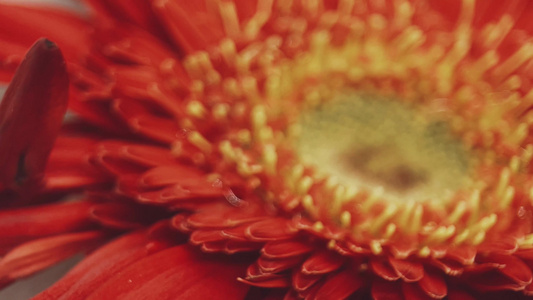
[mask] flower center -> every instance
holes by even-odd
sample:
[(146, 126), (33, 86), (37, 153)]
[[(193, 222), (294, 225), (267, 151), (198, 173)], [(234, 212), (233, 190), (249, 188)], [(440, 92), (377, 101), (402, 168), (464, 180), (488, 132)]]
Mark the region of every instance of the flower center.
[(298, 122), (299, 132), (296, 143), (296, 150), (304, 164), (313, 166), (319, 176), (334, 176), (343, 186), (369, 190), (383, 189), (389, 199), (422, 201), (440, 199), (465, 185), (468, 181), (472, 160), (470, 154), (460, 141), (452, 136), (446, 123), (429, 119), (413, 108), (394, 100), (355, 93), (343, 93), (334, 100), (321, 105), (303, 114)]
[[(394, 242), (406, 243), (425, 257), (434, 245), (477, 245), (499, 239), (493, 232), (529, 232), (530, 218), (525, 216), (517, 226), (516, 215), (527, 216), (533, 201), (533, 181), (530, 177), (533, 148), (529, 134), (533, 121), (533, 93), (523, 90), (530, 86), (518, 76), (510, 76), (529, 59), (531, 44), (525, 44), (508, 57), (500, 57), (489, 44), (479, 44), (471, 28), (474, 1), (466, 1), (454, 32), (443, 32), (442, 24), (425, 15), (414, 18), (403, 9), (395, 16), (363, 13), (356, 16), (348, 15), (344, 6), (337, 11), (326, 14), (309, 13), (309, 20), (283, 13), (269, 21), (268, 32), (249, 43), (253, 37), (227, 38), (211, 50), (190, 55), (183, 64), (191, 79), (190, 94), (185, 100), (185, 117), (177, 108), (179, 123), (187, 132), (173, 144), (172, 153), (211, 172), (212, 178), (237, 189), (248, 198), (262, 201), (274, 213), (293, 214), (303, 227), (348, 248), (352, 240), (378, 254)], [(486, 32), (497, 32), (491, 25)], [(476, 53), (481, 49), (487, 52), (480, 56)]]

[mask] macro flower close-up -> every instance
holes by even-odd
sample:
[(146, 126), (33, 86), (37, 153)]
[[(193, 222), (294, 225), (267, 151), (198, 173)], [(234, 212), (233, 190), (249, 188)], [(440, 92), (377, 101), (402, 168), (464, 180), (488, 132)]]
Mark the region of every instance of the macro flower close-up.
[(0, 4), (0, 83), (6, 86), (0, 109), (0, 290), (74, 257), (84, 257), (63, 276), (31, 299), (375, 299), (453, 299), (533, 299), (533, 3), (528, 0), (376, 0), (66, 0), (74, 9), (36, 2), (26, 3), (2, 0)]

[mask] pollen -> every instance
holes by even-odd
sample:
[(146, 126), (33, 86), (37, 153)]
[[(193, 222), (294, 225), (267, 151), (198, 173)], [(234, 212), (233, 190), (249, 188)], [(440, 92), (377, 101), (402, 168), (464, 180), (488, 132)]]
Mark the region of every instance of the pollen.
[[(224, 37), (207, 50), (190, 53), (184, 60), (185, 71), (193, 79), (184, 109), (190, 132), (174, 153), (188, 151), (201, 158), (193, 162), (233, 182), (236, 174), (254, 195), (281, 211), (308, 219), (314, 230), (336, 245), (344, 243), (338, 236), (349, 236), (354, 241), (362, 243), (376, 255), (395, 241), (408, 241), (422, 258), (434, 254), (433, 248), (446, 244), (463, 245), (479, 245), (490, 241), (491, 231), (511, 230), (507, 221), (516, 215), (518, 207), (531, 207), (533, 202), (533, 183), (527, 176), (533, 155), (533, 147), (528, 136), (533, 122), (533, 91), (527, 90), (528, 84), (518, 74), (533, 57), (533, 44), (525, 43), (503, 57), (497, 50), (513, 26), (513, 17), (506, 16), (473, 30), (475, 1), (463, 0), (451, 37), (445, 35), (432, 23), (422, 24), (415, 20), (415, 9), (409, 1), (395, 1), (390, 16), (377, 11), (371, 13), (359, 1), (339, 0), (336, 10), (320, 13), (325, 4), (322, 0), (300, 2), (259, 0), (256, 11), (243, 19), (234, 3), (220, 3), (212, 9), (219, 15)], [(292, 11), (296, 5), (304, 13), (295, 15)], [(531, 243), (526, 239), (522, 243), (526, 248)]]

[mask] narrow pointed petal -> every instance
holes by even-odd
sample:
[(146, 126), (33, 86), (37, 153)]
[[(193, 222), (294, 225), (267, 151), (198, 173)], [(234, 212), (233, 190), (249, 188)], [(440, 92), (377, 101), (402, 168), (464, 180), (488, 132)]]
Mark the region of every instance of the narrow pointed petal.
[(65, 234), (57, 236), (44, 238), (28, 242), (15, 248), (3, 257), (0, 261), (0, 281), (17, 279), (25, 277), (55, 264), (81, 251), (87, 250), (96, 245), (105, 238), (103, 233), (95, 231), (88, 232)]
[(2, 255), (11, 248), (19, 244), (34, 239), (64, 233), (89, 229), (93, 224), (89, 218), (92, 203), (81, 201), (74, 203), (66, 203), (37, 206), (30, 208), (4, 210), (0, 212), (0, 255)]
[(84, 299), (97, 288), (103, 284), (120, 271), (137, 261), (145, 257), (156, 253), (171, 246), (167, 239), (173, 239), (166, 229), (166, 226), (157, 226), (150, 233), (146, 230), (139, 231), (128, 234), (113, 241), (100, 248), (90, 255), (71, 270), (67, 275), (57, 282), (51, 287), (35, 297), (34, 300), (52, 300)]
[(46, 39), (40, 39), (31, 48), (20, 66), (7, 90), (0, 106), (0, 164), (2, 168), (0, 172), (0, 188), (8, 188), (19, 189), (39, 182), (42, 178), (48, 158), (61, 125), (62, 120), (67, 108), (68, 94), (68, 78), (64, 60), (60, 50), (55, 44)]
[(237, 281), (237, 277), (245, 272), (246, 263), (236, 261), (230, 258), (223, 259), (217, 258), (212, 259), (199, 253), (187, 245), (183, 245), (164, 250), (158, 253), (140, 260), (128, 267), (112, 278), (88, 297), (87, 300), (114, 299), (177, 299), (244, 299), (249, 287)]

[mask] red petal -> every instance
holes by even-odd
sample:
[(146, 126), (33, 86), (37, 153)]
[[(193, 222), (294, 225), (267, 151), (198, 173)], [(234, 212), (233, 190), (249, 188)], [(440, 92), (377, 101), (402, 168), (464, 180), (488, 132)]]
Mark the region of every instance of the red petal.
[(75, 203), (67, 203), (38, 206), (30, 208), (8, 210), (0, 211), (0, 255), (8, 249), (20, 243), (36, 238), (57, 234), (87, 229), (93, 224), (89, 219), (89, 212), (92, 204), (87, 202), (77, 202)]
[(193, 226), (199, 228), (222, 228), (233, 227), (245, 223), (251, 222), (265, 218), (257, 206), (251, 205), (236, 208), (226, 203), (221, 203), (223, 204), (210, 206), (203, 211), (191, 215), (187, 220), (188, 223)]
[(225, 247), (224, 252), (230, 254), (232, 254), (240, 252), (248, 252), (252, 251), (256, 252), (257, 251), (261, 248), (262, 244), (258, 243), (254, 243), (247, 241), (230, 241), (232, 240), (225, 242)]
[(447, 286), (445, 281), (441, 274), (431, 271), (426, 270), (423, 278), (419, 282), (420, 288), (429, 296), (435, 299), (440, 299), (444, 298), (447, 294)]
[(89, 101), (85, 101), (83, 93), (73, 89), (70, 93), (70, 99), (69, 108), (77, 113), (84, 120), (102, 128), (107, 132), (111, 132), (121, 134), (130, 134), (128, 130), (121, 120), (116, 117), (111, 110), (111, 106), (109, 102)]
[(517, 256), (521, 258), (526, 260), (533, 261), (533, 249), (522, 249), (516, 252), (516, 256)]
[(494, 270), (476, 274), (466, 274), (462, 277), (463, 281), (468, 283), (471, 287), (478, 291), (482, 292), (503, 291), (519, 291), (525, 289), (525, 284), (518, 283), (502, 274), (499, 270)]
[(455, 260), (464, 265), (469, 265), (473, 263), (475, 259), (477, 253), (477, 249), (475, 247), (465, 246), (463, 247), (456, 247), (458, 248), (452, 247), (448, 249), (447, 248), (446, 257)]
[(221, 230), (196, 230), (191, 234), (190, 239), (191, 243), (195, 244), (196, 245), (202, 244), (208, 242), (224, 241), (227, 238), (223, 235)]
[(0, 184), (10, 188), (17, 188), (26, 184), (34, 183), (42, 178), (46, 166), (47, 160), (61, 125), (67, 107), (68, 85), (68, 79), (64, 60), (59, 48), (51, 42), (45, 39), (41, 39), (35, 43), (18, 69), (0, 104), (0, 164), (2, 168), (0, 172)]
[(507, 254), (513, 254), (518, 248), (518, 244), (515, 237), (510, 236), (504, 237), (499, 238), (498, 240), (482, 244), (477, 250), (479, 252), (489, 252), (487, 253), (495, 252)]
[(103, 149), (98, 149), (97, 155), (95, 159), (97, 163), (103, 167), (108, 171), (116, 175), (122, 176), (127, 175), (133, 174), (137, 175), (131, 178), (135, 178), (136, 184), (134, 185), (138, 186), (138, 182), (140, 173), (145, 172), (147, 168), (131, 162), (115, 155), (115, 153), (109, 152)]
[(265, 245), (262, 250), (262, 254), (267, 257), (274, 258), (283, 258), (300, 255), (307, 253), (314, 249), (315, 247), (314, 245), (309, 243), (291, 240), (286, 241), (276, 241), (270, 242)]
[(524, 294), (528, 296), (533, 296), (533, 284), (529, 284), (524, 290)]
[(298, 271), (294, 273), (292, 283), (293, 281), (293, 286), (296, 291), (300, 292), (304, 291), (308, 289), (317, 282), (324, 277), (323, 276), (322, 274), (316, 275), (308, 275)]
[(486, 257), (481, 256), (479, 259), (480, 262), (484, 262), (502, 264), (503, 268), (497, 270), (517, 283), (521, 285), (527, 285), (532, 282), (533, 278), (532, 272), (529, 266), (520, 259), (511, 255), (507, 255), (493, 254)]
[(404, 295), (404, 298), (410, 300), (430, 300), (431, 298), (425, 293), (424, 293), (416, 283), (411, 283), (403, 282), (402, 286), (402, 290)]
[(140, 228), (160, 218), (166, 216), (156, 208), (152, 207), (148, 207), (132, 204), (114, 202), (112, 203), (105, 203), (94, 205), (91, 210), (91, 217), (96, 221), (107, 227), (123, 230)]
[(344, 264), (345, 260), (344, 258), (334, 252), (326, 250), (317, 253), (308, 258), (302, 265), (301, 269), (303, 273), (308, 275), (315, 274), (323, 274), (331, 272), (337, 269)]
[(246, 228), (246, 236), (251, 239), (255, 241), (268, 241), (284, 239), (294, 235), (298, 231), (291, 225), (291, 221), (283, 218), (272, 218), (265, 220), (256, 222), (252, 224)]
[(125, 100), (123, 99), (114, 99), (112, 107), (113, 111), (119, 114), (127, 123), (134, 132), (140, 133), (163, 143), (167, 143), (169, 144), (176, 140), (181, 132), (181, 130), (173, 119), (160, 117), (153, 114), (143, 105), (132, 99)]
[(448, 300), (475, 300), (476, 298), (464, 291), (458, 290), (450, 290), (448, 294)]
[(292, 257), (281, 259), (269, 259), (262, 256), (257, 260), (258, 267), (264, 272), (267, 273), (278, 273), (285, 270), (289, 269), (297, 265), (302, 261), (302, 257)]
[(399, 276), (403, 278), (403, 280), (407, 282), (411, 282), (418, 281), (423, 278), (424, 274), (424, 269), (422, 264), (415, 262), (407, 260), (402, 260), (389, 257), (389, 261), (391, 265)]
[(17, 43), (9, 42), (2, 39), (0, 50), (0, 60), (2, 63), (0, 66), (0, 83), (8, 83), (11, 79), (17, 67), (20, 63), (27, 48)]
[(394, 269), (393, 269), (388, 261), (381, 259), (375, 258), (370, 260), (370, 266), (376, 275), (377, 275), (386, 280), (390, 281), (394, 281), (400, 278), (400, 277)]
[(82, 53), (87, 50), (88, 40), (88, 24), (75, 14), (66, 10), (45, 8), (37, 8), (25, 6), (21, 6), (0, 4), (0, 26), (2, 30), (0, 33), (0, 40), (7, 40), (18, 44), (24, 47), (28, 47), (36, 40), (44, 36), (48, 37), (58, 43), (60, 47), (64, 50), (67, 57), (76, 58)]
[(247, 268), (246, 273), (246, 278), (239, 278), (238, 280), (253, 286), (269, 288), (282, 287), (286, 287), (290, 286), (290, 278), (285, 274), (276, 274), (268, 272), (264, 273), (257, 263), (254, 263)]
[(2, 278), (15, 279), (27, 276), (44, 269), (75, 254), (79, 252), (95, 246), (105, 236), (100, 232), (86, 232), (84, 233), (77, 233), (67, 234), (35, 240), (21, 245), (15, 248), (5, 255), (0, 261), (0, 281)]
[[(277, 278), (268, 279), (261, 281), (251, 281), (246, 279), (238, 278), (239, 281), (248, 285), (259, 287), (268, 288), (285, 288), (289, 286), (290, 286), (290, 280), (285, 277), (281, 276)], [(227, 299), (225, 298), (219, 298), (222, 299)], [(190, 298), (193, 299), (197, 299), (195, 298)]]
[(462, 274), (464, 270), (464, 265), (461, 264), (454, 260), (446, 259), (432, 259), (431, 262), (432, 264), (443, 271), (448, 275), (455, 276)]
[(134, 145), (126, 144), (121, 148), (121, 152), (124, 157), (138, 163), (146, 166), (153, 167), (161, 165), (167, 165), (176, 162), (175, 158), (173, 157), (168, 149), (160, 147), (141, 145)]
[(243, 299), (249, 288), (245, 285), (238, 283), (236, 279), (238, 275), (244, 274), (246, 267), (245, 263), (235, 261), (229, 257), (213, 257), (204, 255), (187, 245), (170, 248), (139, 260), (123, 270), (90, 294), (87, 300), (116, 299), (177, 299), (238, 299)]
[(125, 268), (146, 256), (157, 252), (169, 246), (168, 244), (154, 239), (150, 239), (145, 230), (139, 232), (131, 233), (113, 241), (94, 252), (72, 269), (67, 275), (57, 282), (51, 287), (34, 298), (34, 300), (51, 300), (84, 299), (98, 287), (103, 284), (120, 271)]
[(72, 189), (109, 182), (110, 178), (105, 174), (91, 162), (91, 155), (94, 155), (94, 151), (97, 141), (92, 138), (85, 137), (59, 136), (49, 157), (45, 175), (46, 191)]
[(124, 0), (109, 2), (111, 1), (93, 0), (85, 0), (90, 4), (91, 8), (98, 12), (99, 16), (105, 15), (107, 18), (128, 21), (138, 25), (143, 28), (146, 29), (155, 34), (161, 34), (162, 29), (152, 13), (151, 5), (151, 1), (143, 0), (130, 1)]
[(264, 273), (259, 267), (257, 263), (253, 263), (247, 268), (246, 273), (246, 279), (254, 281), (274, 278), (278, 278), (279, 276), (278, 274), (268, 273)]
[[(140, 172), (144, 172), (151, 168), (163, 165), (172, 165), (176, 163), (176, 159), (172, 155), (168, 148), (142, 145), (130, 144), (114, 141), (105, 141), (98, 143), (98, 155), (108, 157), (114, 161), (119, 161), (124, 165), (130, 165), (130, 169), (132, 168)], [(117, 174), (122, 174), (126, 172), (121, 170), (120, 166), (116, 167), (110, 165), (110, 171)], [(106, 167), (106, 159), (100, 158)]]
[(322, 299), (326, 300), (331, 299), (344, 299), (359, 290), (364, 284), (363, 279), (355, 275), (349, 270), (345, 270), (327, 279), (325, 283), (321, 286), (316, 295), (314, 299)]
[(403, 294), (400, 286), (400, 282), (392, 282), (381, 280), (377, 280), (372, 283), (371, 293), (374, 300), (404, 300)]
[(140, 179), (140, 183), (144, 186), (151, 188), (160, 187), (167, 186), (165, 185), (179, 184), (180, 182), (192, 177), (202, 181), (201, 177), (204, 173), (195, 168), (190, 167), (181, 165), (174, 164), (174, 165), (161, 166), (151, 169), (142, 175)]
[(162, 0), (158, 1), (154, 1), (154, 11), (158, 14), (159, 18), (164, 24), (167, 31), (172, 38), (176, 46), (188, 52), (192, 52), (196, 50), (203, 50), (225, 35), (221, 30), (222, 26), (221, 22), (210, 12), (208, 7), (199, 3), (191, 4), (193, 3)]

